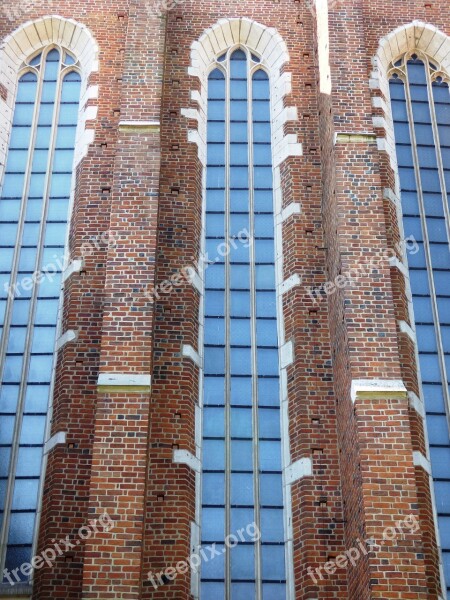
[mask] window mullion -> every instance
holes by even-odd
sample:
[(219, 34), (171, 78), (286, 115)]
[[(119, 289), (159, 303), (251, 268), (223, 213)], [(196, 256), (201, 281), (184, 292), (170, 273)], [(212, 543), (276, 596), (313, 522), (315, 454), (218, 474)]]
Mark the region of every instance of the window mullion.
[[(254, 511), (255, 523), (259, 532), (261, 528), (260, 521), (259, 476), (259, 442), (258, 419), (258, 376), (257, 353), (256, 324), (256, 283), (255, 279), (256, 269), (255, 244), (255, 213), (254, 206), (253, 131), (253, 81), (251, 71), (250, 57), (247, 56), (247, 86), (248, 108), (247, 118), (248, 140), (248, 157), (249, 167), (248, 171), (249, 183), (249, 210), (250, 244), (249, 248), (250, 262), (250, 283), (251, 327), (251, 351), (252, 373), (253, 450), (254, 492)], [(260, 535), (255, 541), (255, 600), (260, 600), (262, 596), (261, 553), (261, 544)]]

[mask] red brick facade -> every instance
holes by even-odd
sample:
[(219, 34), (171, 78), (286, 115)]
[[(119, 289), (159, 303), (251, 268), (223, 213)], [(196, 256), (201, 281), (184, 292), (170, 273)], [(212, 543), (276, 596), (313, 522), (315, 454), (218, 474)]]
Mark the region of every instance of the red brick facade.
[[(448, 0), (338, 0), (329, 9), (329, 54), (332, 94), (321, 92), (316, 14), (304, 0), (227, 0), (184, 0), (167, 12), (149, 10), (150, 1), (58, 0), (21, 5), (7, 0), (13, 19), (0, 19), (1, 40), (27, 21), (51, 14), (73, 19), (89, 28), (98, 45), (99, 70), (90, 74), (90, 84), (99, 86), (96, 117), (89, 124), (96, 134), (77, 170), (69, 246), (72, 259), (84, 258), (82, 268), (65, 280), (62, 331), (78, 330), (77, 341), (65, 345), (58, 355), (53, 405), (52, 435), (66, 431), (65, 443), (57, 445), (48, 453), (38, 546), (39, 552), (65, 536), (76, 540), (78, 529), (106, 511), (115, 524), (109, 531), (101, 529), (56, 560), (54, 566), (36, 570), (32, 589), (25, 586), (23, 597), (35, 600), (136, 600), (193, 598), (189, 570), (155, 590), (148, 577), (187, 559), (191, 551), (191, 524), (196, 518), (196, 472), (186, 464), (174, 463), (174, 450), (186, 450), (195, 455), (195, 410), (199, 392), (199, 368), (182, 353), (183, 344), (198, 350), (200, 293), (183, 277), (165, 294), (164, 282), (198, 259), (202, 229), (202, 168), (196, 145), (188, 141), (188, 133), (197, 123), (181, 114), (181, 109), (198, 108), (190, 93), (199, 89), (199, 80), (189, 73), (191, 44), (222, 18), (245, 17), (277, 30), (286, 44), (290, 61), (282, 68), (292, 76), (292, 88), (284, 103), (297, 109), (298, 119), (285, 124), (285, 134), (295, 134), (303, 147), (303, 156), (290, 156), (280, 165), (284, 205), (301, 202), (301, 212), (283, 222), (283, 279), (299, 274), (303, 282), (282, 296), (286, 339), (293, 342), (294, 360), (287, 370), (291, 461), (312, 458), (312, 474), (292, 484), (293, 565), (296, 600), (443, 599), (428, 474), (413, 462), (413, 452), (427, 453), (422, 421), (402, 391), (367, 393), (351, 386), (356, 380), (403, 381), (407, 390), (419, 394), (412, 342), (399, 331), (398, 321), (409, 321), (404, 276), (386, 260), (351, 287), (345, 287), (316, 302), (309, 292), (398, 244), (401, 238), (395, 210), (384, 190), (394, 188), (394, 176), (388, 154), (376, 146), (384, 132), (374, 128), (372, 117), (381, 114), (372, 101), (381, 91), (368, 85), (380, 40), (398, 27), (419, 19), (450, 35)], [(322, 566), (369, 537), (380, 545), (351, 565), (328, 575)], [(420, 531), (408, 531), (395, 542), (382, 539), (384, 530), (411, 515), (420, 521)], [(108, 385), (113, 375), (140, 376), (139, 384)], [(107, 232), (110, 240), (86, 252), (83, 245)], [(0, 86), (0, 102), (7, 100), (7, 90)], [(12, 595), (0, 587), (0, 599)]]

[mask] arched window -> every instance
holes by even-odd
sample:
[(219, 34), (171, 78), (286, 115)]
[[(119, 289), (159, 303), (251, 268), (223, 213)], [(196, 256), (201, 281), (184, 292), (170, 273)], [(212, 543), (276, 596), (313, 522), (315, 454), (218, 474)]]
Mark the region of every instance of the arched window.
[[(52, 44), (33, 54), (22, 65), (19, 74), (7, 159), (0, 197), (0, 379), (0, 568), (15, 569), (30, 561), (34, 542), (47, 415), (51, 392), (57, 318), (72, 185), (72, 175), (81, 83), (80, 71), (76, 56), (62, 46)], [(19, 570), (18, 577), (24, 581), (28, 578)]]
[(441, 545), (448, 592), (450, 598), (450, 448), (449, 425), (450, 401), (450, 252), (450, 97), (448, 79), (434, 60), (419, 52), (408, 52), (390, 65), (390, 91), (400, 183), (404, 230), (406, 236), (413, 235), (419, 244), (420, 252), (408, 255), (409, 270), (424, 400)]
[[(204, 347), (201, 542), (204, 547), (215, 543), (220, 556), (201, 562), (201, 600), (218, 600), (228, 598), (282, 599), (286, 597), (285, 539), (282, 476), (278, 339), (275, 276), (275, 232), (272, 155), (271, 106), (269, 76), (257, 56), (244, 47), (234, 47), (219, 56), (212, 66), (208, 76), (205, 248), (209, 260), (205, 268), (204, 323)], [(234, 536), (240, 542), (233, 547)]]

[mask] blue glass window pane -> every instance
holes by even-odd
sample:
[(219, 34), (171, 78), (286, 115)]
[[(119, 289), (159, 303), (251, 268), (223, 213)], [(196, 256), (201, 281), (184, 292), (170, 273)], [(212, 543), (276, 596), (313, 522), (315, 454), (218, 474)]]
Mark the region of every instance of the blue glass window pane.
[(31, 510), (36, 508), (38, 492), (39, 485), (39, 481), (35, 479), (22, 480), (20, 479), (16, 479), (14, 485), (14, 489), (12, 505), (12, 510)]
[(233, 473), (231, 476), (231, 505), (247, 505), (252, 506), (254, 502), (253, 479), (253, 473)]
[(420, 366), (422, 375), (423, 382), (441, 382), (441, 375), (437, 355), (432, 354), (428, 355), (422, 354), (419, 357)]
[(272, 167), (254, 167), (254, 175), (255, 187), (260, 188), (273, 188), (273, 174)]
[(231, 405), (251, 406), (252, 402), (252, 383), (250, 377), (231, 377), (231, 386), (230, 399)]
[(0, 199), (0, 221), (18, 221), (20, 211), (21, 201), (19, 200), (12, 200)]
[(11, 131), (10, 144), (10, 149), (18, 148), (27, 149), (29, 145), (31, 131), (31, 127), (13, 127)]
[(262, 564), (262, 568), (264, 575), (264, 579), (277, 581), (285, 579), (285, 555), (284, 546), (272, 545), (263, 545), (261, 549)]
[(269, 265), (257, 265), (255, 269), (256, 273), (256, 288), (259, 290), (270, 290), (275, 288), (275, 274), (273, 266)]
[(438, 516), (438, 523), (441, 541), (441, 547), (446, 550), (450, 550), (450, 517)]
[(414, 293), (419, 294), (430, 294), (429, 290), (428, 275), (425, 270), (411, 270), (410, 273), (411, 287)]
[(69, 149), (73, 148), (76, 132), (76, 127), (75, 126), (71, 127), (58, 127), (57, 131), (56, 140), (56, 148), (69, 148)]
[(276, 509), (272, 508), (270, 509), (261, 509), (261, 537), (262, 543), (273, 542), (284, 542), (284, 532), (283, 509)]
[(41, 474), (42, 448), (35, 448), (21, 447), (19, 449), (16, 476), (21, 477), (39, 477)]
[(206, 207), (207, 211), (224, 211), (224, 202), (225, 194), (224, 190), (207, 190), (206, 195)]
[(277, 471), (281, 470), (281, 446), (279, 441), (261, 441), (260, 444), (260, 455), (259, 453), (260, 469), (263, 471)]
[(437, 352), (436, 336), (433, 324), (429, 326), (423, 325), (417, 325), (416, 329), (419, 351), (424, 352)]
[(40, 221), (42, 217), (42, 202), (43, 204), (42, 198), (36, 198), (34, 199), (28, 198), (27, 202), (26, 211), (26, 221)]
[(433, 268), (446, 269), (450, 269), (450, 259), (449, 248), (448, 244), (438, 244), (430, 243), (431, 260)]
[(234, 100), (230, 102), (230, 121), (247, 121), (247, 100)]
[(263, 583), (262, 590), (263, 594), (262, 595), (262, 600), (278, 600), (286, 597), (286, 585), (282, 583)]
[(417, 149), (419, 160), (419, 164), (423, 167), (433, 168), (437, 168), (437, 164), (436, 151), (434, 147), (426, 146), (422, 146), (418, 145)]
[[(272, 159), (272, 153), (270, 144), (255, 144), (253, 148), (253, 152), (254, 162), (255, 165), (271, 165)], [(272, 171), (270, 171), (270, 176), (272, 176)], [(261, 187), (258, 180), (258, 186)], [(268, 185), (263, 187), (269, 187)], [(256, 170), (255, 173), (256, 176)]]
[(0, 224), (0, 242), (2, 246), (11, 246), (15, 245), (17, 232), (17, 224)]
[(231, 166), (230, 169), (230, 186), (233, 188), (241, 188), (248, 189), (248, 168), (243, 166)]
[(224, 541), (225, 535), (225, 512), (224, 508), (207, 508), (205, 506), (202, 510), (202, 540), (209, 541)]
[(13, 386), (4, 386), (0, 387), (0, 413), (9, 413), (13, 414), (16, 412), (18, 400), (19, 390), (19, 386)]
[(231, 271), (230, 276), (231, 287), (233, 290), (246, 289), (250, 288), (250, 278), (249, 267), (245, 265), (232, 265), (230, 271)]
[(29, 309), (30, 304), (28, 300), (19, 299), (15, 299), (13, 305), (12, 317), (11, 324), (14, 325), (28, 325)]
[(255, 122), (253, 125), (253, 138), (254, 142), (263, 142), (268, 143), (271, 139), (271, 134), (270, 123), (265, 123)]
[(208, 236), (213, 237), (219, 237), (223, 238), (224, 236), (225, 223), (224, 222), (224, 214), (206, 214), (206, 231)]
[(402, 121), (407, 122), (408, 120), (407, 106), (405, 100), (392, 100), (391, 103), (393, 117), (395, 121)]
[(6, 172), (25, 172), (28, 156), (28, 150), (21, 150), (9, 149), (8, 156), (6, 166)]
[(397, 145), (397, 159), (399, 167), (413, 167), (414, 165), (411, 146), (407, 145)]
[(204, 366), (205, 374), (224, 374), (225, 364), (225, 353), (224, 348), (206, 347), (204, 353)]
[(258, 263), (274, 263), (275, 259), (274, 250), (274, 242), (271, 240), (255, 240), (255, 261)]
[(207, 116), (208, 120), (218, 120), (223, 121), (225, 118), (225, 100), (210, 100), (208, 103), (208, 114)]
[(53, 355), (47, 355), (43, 356), (39, 355), (32, 355), (30, 360), (28, 376), (28, 382), (40, 382), (45, 383), (50, 381), (53, 361)]
[(208, 82), (208, 99), (225, 99), (225, 82), (223, 74), (217, 69), (210, 75)]
[(54, 103), (41, 103), (39, 110), (38, 123), (39, 126), (48, 126), (52, 125), (55, 107)]
[(437, 511), (441, 513), (450, 513), (450, 481), (444, 482), (436, 481), (434, 484), (436, 507)]
[(35, 323), (43, 325), (53, 325), (56, 321), (59, 302), (58, 300), (52, 300), (42, 299), (37, 302), (36, 310)]
[[(13, 571), (14, 569), (18, 569), (18, 566), (27, 563), (31, 562), (31, 544), (24, 546), (11, 546), (7, 548), (5, 566), (9, 571)], [(17, 575), (20, 581), (24, 582), (28, 580), (28, 577), (25, 577), (21, 571), (17, 570)], [(3, 581), (6, 583), (7, 581), (6, 576)]]
[(240, 544), (231, 549), (231, 578), (234, 580), (243, 580), (254, 579), (255, 575), (254, 554), (254, 545), (244, 545)]
[(434, 170), (421, 168), (420, 173), (423, 190), (425, 192), (438, 192), (441, 190), (441, 186), (439, 176), (437, 169)]
[(205, 316), (224, 316), (224, 305), (225, 299), (223, 291), (208, 291), (205, 295)]
[(414, 316), (416, 323), (433, 323), (433, 311), (431, 307), (431, 302), (430, 298), (414, 298)]
[(223, 471), (225, 467), (225, 449), (224, 442), (219, 440), (203, 440), (203, 468), (206, 470), (210, 470)]
[(233, 237), (244, 238), (244, 240), (248, 239), (249, 231), (249, 214), (232, 214), (230, 217), (230, 236)]
[(251, 438), (253, 430), (252, 421), (252, 408), (243, 408), (231, 408), (231, 433), (232, 437), (239, 438)]
[(230, 311), (232, 317), (250, 317), (250, 293), (242, 291), (233, 291), (230, 296), (231, 300), (231, 304)]
[(275, 292), (262, 291), (258, 291), (256, 295), (256, 313), (257, 317), (276, 317), (276, 297)]
[(450, 479), (450, 448), (439, 448), (431, 447), (430, 450), (432, 473), (434, 478), (445, 479)]
[[(8, 477), (9, 473), (10, 449), (11, 451), (10, 447), (0, 447), (0, 477)], [(0, 425), (1, 427), (1, 422)]]
[[(426, 104), (427, 96), (427, 88), (419, 88), (415, 87), (417, 88), (412, 89), (411, 94), (412, 99), (417, 101), (412, 103), (413, 118), (415, 123), (420, 123), (424, 124), (431, 123), (430, 111), (427, 102)], [(417, 138), (417, 141), (420, 142), (426, 138), (420, 137), (422, 138)]]
[(445, 415), (427, 415), (426, 422), (428, 431), (429, 439), (430, 444), (441, 445), (448, 445), (450, 440), (447, 419)]
[(225, 600), (225, 587), (224, 583), (216, 582), (202, 582), (200, 587), (201, 589), (201, 596), (202, 600)]
[(24, 176), (19, 174), (6, 174), (4, 178), (2, 192), (2, 196), (5, 198), (21, 198), (23, 189), (24, 181)]
[(223, 345), (225, 342), (225, 328), (224, 319), (212, 318), (206, 318), (204, 326), (205, 326), (204, 333), (204, 340), (206, 344)]
[(425, 384), (422, 386), (424, 395), (424, 399), (427, 412), (439, 412), (444, 413), (445, 409), (442, 386), (440, 385), (429, 385)]
[(25, 412), (32, 413), (46, 413), (48, 406), (50, 389), (48, 385), (28, 385), (26, 389), (25, 402)]
[(205, 283), (207, 288), (223, 289), (225, 286), (225, 272), (224, 265), (218, 264), (212, 264), (214, 265), (209, 265), (205, 273)]
[(248, 212), (249, 203), (248, 192), (247, 190), (230, 190), (230, 207), (231, 211), (240, 212)]
[(13, 119), (13, 127), (18, 126), (29, 126), (32, 124), (34, 111), (34, 104), (21, 104), (17, 103), (15, 107)]
[(207, 133), (207, 142), (224, 142), (225, 138), (225, 122), (208, 122)]
[(438, 298), (437, 300), (439, 316), (440, 323), (445, 324), (450, 324), (450, 298)]
[(235, 263), (249, 263), (249, 245), (247, 242), (247, 237), (242, 236), (241, 239), (234, 240), (228, 245), (229, 251), (229, 256), (230, 262)]
[(232, 375), (246, 375), (251, 374), (251, 352), (249, 348), (232, 348), (230, 352), (230, 371)]
[(27, 246), (36, 246), (38, 242), (39, 233), (40, 225), (39, 223), (26, 223), (23, 229), (22, 240), (22, 245)]
[(436, 294), (441, 295), (450, 296), (450, 280), (446, 271), (434, 271), (433, 275), (434, 279)]
[(239, 142), (247, 142), (248, 140), (247, 123), (238, 123), (240, 122), (234, 123), (232, 122), (230, 125), (230, 143)]
[(273, 211), (273, 192), (268, 190), (255, 190), (254, 197), (254, 206), (256, 212), (269, 212)]
[(280, 439), (281, 434), (280, 431), (280, 415), (279, 410), (267, 409), (260, 408), (258, 412), (258, 425), (259, 437), (262, 439)]
[(65, 150), (61, 149), (56, 151), (54, 158), (53, 165), (53, 170), (56, 172), (72, 172), (73, 160), (74, 154), (72, 150)]
[(239, 583), (231, 582), (231, 600), (248, 600), (255, 597), (255, 583), (245, 582)]
[(429, 240), (432, 242), (447, 242), (447, 234), (445, 222), (445, 218), (428, 218), (426, 221)]
[(38, 298), (51, 298), (49, 297), (57, 298), (59, 295), (61, 287), (61, 274), (53, 273), (49, 272), (47, 276), (42, 279), (39, 285), (38, 290)]
[(78, 109), (79, 111), (78, 104), (61, 104), (60, 109), (58, 121), (58, 125), (76, 125), (78, 118)]
[[(230, 165), (248, 165), (248, 144), (240, 144), (234, 143), (230, 145)], [(245, 178), (244, 180), (247, 185), (248, 172), (248, 168), (244, 170)], [(244, 187), (242, 186), (235, 186), (231, 178), (231, 187)]]
[(207, 147), (207, 165), (225, 165), (225, 145), (217, 143), (210, 143)]
[(204, 381), (203, 389), (204, 391), (204, 403), (212, 405), (224, 405), (224, 385), (225, 385), (223, 377), (209, 377), (205, 376), (203, 381)]
[(259, 406), (279, 406), (279, 381), (278, 377), (259, 377), (258, 380), (258, 392)]
[(35, 517), (35, 513), (17, 513), (19, 514), (12, 513), (10, 516), (10, 525), (8, 543), (11, 544), (31, 544), (33, 537), (33, 530)]
[(10, 329), (7, 350), (8, 353), (21, 353), (24, 351), (26, 334), (27, 330), (26, 327), (11, 327)]
[(51, 178), (50, 195), (53, 197), (64, 197), (70, 194), (72, 174), (59, 174), (53, 173)]
[[(215, 548), (218, 553), (210, 560), (203, 560), (201, 566), (202, 579), (217, 579), (219, 580), (224, 578), (225, 566), (225, 556), (224, 547), (216, 543)], [(206, 546), (204, 550), (205, 557), (209, 557), (211, 553)], [(210, 598), (213, 600), (213, 597)]]
[(243, 345), (250, 346), (251, 342), (250, 333), (250, 319), (234, 319), (232, 318), (230, 322), (230, 339), (232, 345)]
[(206, 505), (225, 505), (225, 477), (224, 473), (204, 473), (202, 480), (202, 503)]
[(19, 271), (24, 272), (33, 272), (35, 269), (37, 250), (36, 248), (22, 248), (20, 252), (19, 265)]
[(253, 471), (253, 461), (252, 442), (243, 440), (232, 440), (231, 445), (231, 467), (233, 471)]
[(255, 523), (255, 517), (253, 508), (231, 508), (231, 531), (234, 533), (241, 532), (242, 536), (246, 542), (253, 541), (251, 537), (247, 532), (253, 530), (248, 527)]
[(275, 506), (282, 507), (283, 503), (282, 480), (279, 474), (261, 474), (260, 479), (260, 500), (261, 506)]
[(203, 437), (224, 437), (225, 433), (224, 408), (213, 407), (204, 407), (203, 426)]
[(270, 122), (270, 103), (267, 101), (254, 101), (252, 107), (253, 121), (263, 121)]
[(255, 217), (255, 236), (264, 238), (265, 237), (273, 238), (274, 232), (274, 221), (272, 215), (258, 214)]
[(45, 174), (32, 174), (30, 179), (29, 192), (29, 196), (39, 198), (43, 196), (45, 183)]
[(15, 416), (10, 416), (2, 415), (0, 422), (0, 444), (7, 445), (12, 443), (14, 427), (15, 420)]
[(247, 98), (247, 80), (233, 80), (230, 84), (230, 100), (242, 100)]
[(32, 344), (31, 352), (35, 353), (52, 353), (54, 349), (55, 338), (56, 332), (56, 327), (40, 327), (38, 328), (34, 328)]
[(75, 102), (78, 104), (80, 97), (80, 83), (76, 81), (68, 81), (66, 78), (62, 86), (61, 97), (61, 102)]

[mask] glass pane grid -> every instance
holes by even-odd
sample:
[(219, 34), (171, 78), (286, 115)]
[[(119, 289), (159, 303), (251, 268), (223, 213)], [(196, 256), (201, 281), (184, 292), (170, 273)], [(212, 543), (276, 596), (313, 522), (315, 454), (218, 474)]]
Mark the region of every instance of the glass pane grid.
[[(0, 318), (4, 330), (0, 350), (1, 383), (0, 392), (0, 419), (4, 424), (7, 417), (17, 432), (18, 444), (12, 448), (12, 430), (0, 426), (0, 449), (7, 451), (0, 472), (0, 485), (5, 486), (2, 527), (0, 541), (7, 550), (0, 557), (0, 567), (4, 565), (11, 570), (30, 560), (32, 549), (39, 488), (44, 437), (51, 379), (61, 276), (52, 272), (61, 270), (61, 263), (57, 261), (64, 247), (65, 240), (81, 79), (76, 71), (68, 72), (61, 81), (60, 51), (54, 48), (37, 55), (32, 62), (40, 73), (25, 73), (19, 80), (4, 183), (0, 198), (0, 272), (6, 276), (1, 278), (12, 287), (13, 294), (4, 294), (5, 301), (0, 301)], [(56, 261), (54, 270), (38, 284), (29, 277), (36, 271), (45, 272)], [(29, 187), (25, 188), (25, 175), (30, 171)], [(39, 106), (35, 106), (35, 98), (40, 96)], [(29, 325), (30, 315), (34, 315), (34, 322)], [(59, 106), (58, 123), (54, 118)], [(46, 186), (47, 173), (50, 186)]]

